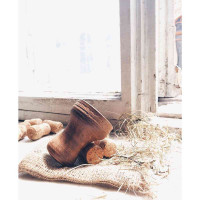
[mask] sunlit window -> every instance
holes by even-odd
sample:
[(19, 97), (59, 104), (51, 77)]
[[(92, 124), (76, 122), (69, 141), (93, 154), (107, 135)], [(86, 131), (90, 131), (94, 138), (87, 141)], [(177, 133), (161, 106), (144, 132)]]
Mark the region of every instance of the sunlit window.
[(20, 25), (20, 34), (25, 36), (20, 38), (21, 47), (20, 56), (19, 87), (20, 91), (31, 92), (31, 95), (38, 96), (43, 92), (61, 93), (65, 92), (74, 93), (117, 92), (121, 92), (120, 47), (119, 1), (113, 0), (74, 0), (70, 1), (62, 0), (27, 0), (23, 10), (24, 17)]

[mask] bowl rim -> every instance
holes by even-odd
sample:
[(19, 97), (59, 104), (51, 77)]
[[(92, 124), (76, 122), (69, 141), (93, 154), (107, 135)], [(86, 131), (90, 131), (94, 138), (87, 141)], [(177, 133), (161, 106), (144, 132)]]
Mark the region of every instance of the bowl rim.
[[(86, 101), (84, 100), (80, 100), (78, 101), (73, 105), (79, 106), (78, 105), (79, 103), (86, 107), (87, 107), (91, 110), (94, 115), (93, 117), (91, 114), (92, 113), (89, 113), (84, 109), (85, 112), (87, 112), (87, 114), (91, 116), (94, 122), (95, 121), (99, 126), (99, 124), (94, 118), (95, 115), (101, 118), (103, 121), (100, 121), (106, 123), (106, 125), (110, 127), (112, 131), (113, 127), (112, 125), (107, 118), (102, 114), (94, 107)], [(83, 109), (82, 107), (81, 109)]]

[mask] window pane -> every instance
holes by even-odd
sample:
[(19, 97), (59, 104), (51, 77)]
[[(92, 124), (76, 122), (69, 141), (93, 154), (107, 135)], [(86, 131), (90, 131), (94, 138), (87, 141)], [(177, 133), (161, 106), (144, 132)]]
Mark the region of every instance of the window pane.
[(36, 96), (41, 92), (47, 91), (56, 92), (75, 92), (79, 93), (102, 92), (121, 92), (120, 57), (119, 2), (118, 0), (41, 0), (22, 0), (20, 4), (21, 11), (20, 16), (20, 82), (19, 86), (21, 91), (28, 91)]

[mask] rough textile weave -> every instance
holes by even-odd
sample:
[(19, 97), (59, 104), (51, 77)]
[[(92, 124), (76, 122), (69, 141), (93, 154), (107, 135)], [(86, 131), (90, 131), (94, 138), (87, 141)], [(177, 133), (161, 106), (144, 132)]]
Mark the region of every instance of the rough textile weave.
[[(122, 168), (122, 166), (116, 165), (104, 165), (102, 160), (101, 164), (93, 165), (78, 165), (81, 163), (76, 162), (77, 166), (73, 168), (65, 167), (61, 165), (55, 160), (49, 154), (46, 147), (48, 141), (45, 141), (42, 145), (26, 156), (19, 164), (19, 173), (24, 172), (29, 174), (33, 176), (44, 180), (55, 181), (66, 181), (83, 184), (100, 184), (112, 186), (120, 189), (121, 190), (126, 190), (131, 191), (138, 194), (144, 194), (143, 191), (148, 191), (145, 180), (143, 176), (140, 172), (132, 170), (127, 170)], [(145, 194), (148, 195), (148, 192)]]

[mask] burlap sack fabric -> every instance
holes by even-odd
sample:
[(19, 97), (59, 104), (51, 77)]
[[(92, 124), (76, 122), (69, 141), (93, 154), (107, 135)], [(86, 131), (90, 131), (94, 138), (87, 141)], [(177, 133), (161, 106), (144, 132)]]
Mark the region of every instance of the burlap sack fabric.
[[(103, 165), (104, 160), (101, 164), (93, 165), (83, 165), (75, 167), (76, 168), (63, 167), (52, 157), (50, 155), (47, 150), (46, 146), (48, 141), (44, 143), (32, 152), (25, 157), (19, 164), (19, 173), (24, 172), (41, 179), (52, 181), (66, 181), (83, 184), (102, 184), (111, 186), (125, 190), (136, 191), (134, 192), (141, 193), (139, 192), (146, 184), (146, 183), (141, 173), (137, 171), (124, 169), (118, 165)], [(79, 164), (76, 162), (77, 166)]]

